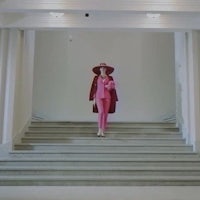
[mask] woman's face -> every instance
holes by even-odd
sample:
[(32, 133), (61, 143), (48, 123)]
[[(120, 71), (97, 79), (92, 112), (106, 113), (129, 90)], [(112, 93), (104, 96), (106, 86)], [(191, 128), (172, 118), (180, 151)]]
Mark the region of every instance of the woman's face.
[(105, 67), (101, 67), (100, 70), (100, 72), (106, 74), (106, 68)]

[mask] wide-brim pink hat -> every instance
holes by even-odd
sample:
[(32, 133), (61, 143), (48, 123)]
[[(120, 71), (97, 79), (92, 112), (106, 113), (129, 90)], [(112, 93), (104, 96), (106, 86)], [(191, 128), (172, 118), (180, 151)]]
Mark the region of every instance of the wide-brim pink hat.
[(107, 75), (111, 74), (114, 70), (114, 67), (109, 66), (105, 63), (100, 63), (100, 65), (94, 67), (92, 70), (95, 74), (100, 75), (100, 68), (102, 67), (106, 68), (106, 73)]

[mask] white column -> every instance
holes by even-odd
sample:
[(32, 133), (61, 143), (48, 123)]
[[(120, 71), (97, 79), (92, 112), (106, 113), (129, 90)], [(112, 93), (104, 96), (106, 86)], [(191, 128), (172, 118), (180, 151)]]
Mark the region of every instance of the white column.
[(194, 148), (194, 151), (200, 151), (200, 65), (198, 57), (200, 53), (200, 47), (199, 49), (200, 42), (198, 36), (199, 36), (197, 31), (186, 32), (188, 33), (181, 32), (183, 33), (175, 33), (175, 49), (176, 71), (176, 88), (177, 98), (176, 102), (177, 108), (177, 115), (178, 123), (182, 130), (183, 136), (188, 144), (192, 144)]
[(175, 61), (176, 81), (176, 116), (178, 125), (180, 128), (184, 138), (186, 139), (186, 143), (190, 144), (189, 137), (190, 139), (189, 133), (190, 135), (189, 128), (189, 104), (188, 77), (188, 63), (187, 58), (188, 60), (187, 51), (187, 33), (183, 32), (176, 32), (175, 35)]
[(0, 31), (0, 144), (2, 143), (3, 131), (4, 112), (5, 95), (5, 91), (6, 75), (6, 68), (7, 60), (8, 42), (8, 30), (5, 29)]
[(196, 151), (200, 151), (200, 82), (199, 59), (198, 61), (199, 53), (198, 32), (196, 31), (192, 31), (188, 33), (188, 77), (189, 97), (189, 123), (190, 137), (189, 139), (190, 143), (194, 145), (194, 150)]
[(17, 67), (16, 80), (15, 95), (14, 114), (13, 137), (13, 142), (18, 143), (20, 140), (22, 135), (29, 125), (32, 117), (32, 99), (33, 83), (33, 79), (34, 57), (34, 52), (35, 36), (35, 32), (30, 30), (27, 30), (22, 32), (21, 43), (22, 44), (21, 51), (21, 62), (20, 66)]
[(26, 30), (25, 32), (24, 30), (24, 40), (23, 59), (23, 68), (25, 69), (24, 72), (23, 77), (26, 78), (24, 82), (26, 89), (24, 93), (25, 93), (26, 102), (26, 118), (28, 117), (30, 121), (32, 117), (32, 104), (33, 86), (33, 81), (34, 69), (34, 65), (35, 39), (35, 31), (30, 30)]
[(3, 136), (3, 143), (5, 144), (7, 143), (11, 145), (12, 148), (13, 125), (14, 104), (15, 96), (15, 89), (16, 73), (16, 69), (19, 64), (21, 55), (21, 42), (20, 31), (18, 30), (10, 30), (9, 33), (8, 51), (7, 62), (7, 68), (6, 85), (5, 100), (4, 113), (4, 117)]

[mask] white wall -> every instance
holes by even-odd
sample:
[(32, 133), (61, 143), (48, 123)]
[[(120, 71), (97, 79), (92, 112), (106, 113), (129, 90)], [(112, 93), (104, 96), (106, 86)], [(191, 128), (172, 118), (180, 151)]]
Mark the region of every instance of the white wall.
[(119, 98), (116, 113), (109, 116), (111, 121), (161, 121), (164, 115), (170, 115), (175, 113), (175, 89), (174, 44), (173, 33), (156, 33), (125, 31), (75, 30), (70, 30), (66, 31), (40, 31), (36, 33), (35, 65), (34, 74), (33, 107), (33, 114), (37, 115), (49, 120), (61, 120), (96, 121), (96, 115), (92, 113), (92, 103), (88, 101), (88, 96), (91, 82), (93, 78), (92, 67), (102, 62), (104, 62), (115, 67), (115, 71), (113, 75), (117, 84), (117, 90)]

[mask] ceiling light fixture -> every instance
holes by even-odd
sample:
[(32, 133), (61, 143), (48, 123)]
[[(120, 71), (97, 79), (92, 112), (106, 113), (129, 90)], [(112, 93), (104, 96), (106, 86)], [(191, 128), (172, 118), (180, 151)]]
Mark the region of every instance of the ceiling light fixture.
[(158, 13), (148, 13), (145, 15), (149, 18), (156, 19), (160, 18), (160, 14)]
[(50, 12), (49, 14), (54, 17), (59, 18), (65, 15), (63, 14), (65, 13), (54, 12)]

